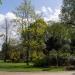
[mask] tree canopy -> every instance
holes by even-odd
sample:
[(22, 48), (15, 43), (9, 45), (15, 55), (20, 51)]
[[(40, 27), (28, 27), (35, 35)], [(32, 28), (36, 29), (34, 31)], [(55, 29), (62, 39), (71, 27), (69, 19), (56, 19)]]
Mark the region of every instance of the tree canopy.
[(65, 23), (75, 25), (75, 0), (63, 0), (62, 10), (61, 17), (61, 21)]

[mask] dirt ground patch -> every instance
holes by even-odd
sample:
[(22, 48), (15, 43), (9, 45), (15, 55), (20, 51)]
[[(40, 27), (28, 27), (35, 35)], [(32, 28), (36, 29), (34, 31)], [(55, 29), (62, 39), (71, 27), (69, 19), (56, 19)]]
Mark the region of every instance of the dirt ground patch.
[(73, 72), (0, 72), (0, 75), (75, 75), (75, 74), (74, 70)]

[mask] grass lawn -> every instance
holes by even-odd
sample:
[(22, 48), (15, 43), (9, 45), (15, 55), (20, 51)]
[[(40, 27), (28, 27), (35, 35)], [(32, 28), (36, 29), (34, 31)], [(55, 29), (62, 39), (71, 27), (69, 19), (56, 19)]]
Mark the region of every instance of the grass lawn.
[(34, 71), (32, 72), (37, 71), (64, 71), (64, 68), (62, 67), (57, 67), (59, 68), (54, 67), (46, 68), (38, 68), (30, 66), (26, 66), (26, 64), (24, 63), (5, 63), (2, 61), (0, 61), (0, 71), (4, 71), (17, 72), (30, 72)]

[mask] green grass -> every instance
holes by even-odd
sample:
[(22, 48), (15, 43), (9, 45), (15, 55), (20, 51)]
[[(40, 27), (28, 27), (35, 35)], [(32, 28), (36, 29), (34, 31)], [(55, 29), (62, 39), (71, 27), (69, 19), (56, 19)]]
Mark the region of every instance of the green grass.
[(31, 66), (33, 65), (27, 66), (26, 63), (5, 63), (2, 61), (0, 61), (0, 71), (4, 71), (17, 72), (28, 72), (41, 71), (64, 71), (64, 68), (62, 67), (57, 67), (59, 68), (55, 67), (45, 68), (38, 68)]

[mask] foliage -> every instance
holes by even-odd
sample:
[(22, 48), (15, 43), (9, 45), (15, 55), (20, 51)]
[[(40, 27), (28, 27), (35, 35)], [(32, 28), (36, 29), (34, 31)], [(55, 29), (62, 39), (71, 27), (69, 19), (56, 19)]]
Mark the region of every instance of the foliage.
[[(70, 38), (69, 31), (65, 26), (59, 23), (55, 23), (57, 24), (54, 24), (48, 28), (48, 34), (50, 37), (46, 42), (46, 50), (50, 51), (51, 50), (53, 49), (58, 50), (62, 48), (64, 44), (65, 45), (67, 42), (66, 41), (69, 41)], [(68, 43), (69, 43), (70, 42), (68, 42)], [(48, 51), (48, 53), (49, 53), (49, 52)]]
[(9, 52), (11, 49), (11, 47), (9, 43), (6, 44), (5, 41), (2, 46), (2, 53), (4, 61), (7, 59), (9, 59)]
[[(37, 19), (39, 20), (35, 20), (37, 21), (33, 23), (28, 27), (30, 28), (25, 29), (22, 33), (23, 41), (23, 45), (26, 47), (28, 47), (28, 45), (33, 52), (33, 54), (35, 50), (37, 54), (38, 57), (39, 55), (39, 51), (42, 51), (44, 49), (45, 45), (44, 41), (45, 41), (44, 37), (45, 39), (45, 36), (47, 25), (44, 21), (43, 19)], [(29, 33), (29, 39), (27, 41), (27, 37)]]
[(26, 19), (28, 15), (28, 18), (32, 16), (34, 14), (34, 10), (31, 3), (31, 0), (23, 0), (19, 7), (17, 8), (17, 12), (18, 14), (17, 15), (24, 19), (25, 17)]
[[(48, 56), (49, 59), (50, 55), (50, 51), (55, 50), (56, 50), (56, 54), (55, 57), (51, 57), (53, 58), (54, 58), (54, 59), (57, 64), (58, 67), (59, 63), (59, 59), (62, 61), (63, 61), (63, 59), (63, 58), (58, 56), (60, 56), (60, 51), (62, 50), (66, 51), (64, 50), (68, 50), (69, 52), (70, 48), (70, 39), (69, 41), (70, 37), (69, 31), (63, 24), (59, 23), (54, 23), (53, 25), (48, 28), (48, 32), (49, 38), (46, 42), (46, 49), (42, 52), (44, 52), (44, 54)], [(53, 61), (52, 59), (51, 61)], [(54, 54), (55, 54), (55, 53), (54, 52)], [(61, 60), (61, 59), (62, 59), (62, 60)]]
[(20, 52), (18, 50), (12, 49), (9, 53), (10, 60), (13, 62), (19, 62), (20, 60)]
[(56, 23), (52, 24), (49, 28), (48, 26), (48, 31), (50, 36), (54, 36), (55, 38), (66, 39), (70, 39), (69, 29), (63, 24), (61, 23)]
[(63, 0), (62, 10), (61, 14), (61, 18), (62, 22), (69, 24), (70, 24), (74, 25), (75, 23), (75, 0)]
[[(29, 22), (30, 17), (32, 20), (33, 16), (32, 15), (34, 14), (34, 10), (31, 3), (31, 0), (23, 0), (23, 1), (19, 7), (17, 9), (17, 13), (16, 13), (18, 17), (22, 18), (19, 20), (20, 28), (23, 33), (24, 29), (25, 31), (27, 27), (28, 28), (30, 25), (30, 20)], [(30, 48), (29, 45), (30, 47), (29, 42), (30, 41), (29, 38), (30, 37), (29, 34), (30, 33), (27, 33), (26, 37), (27, 38), (23, 37), (20, 38), (25, 40), (22, 40), (23, 41), (23, 44), (21, 44), (25, 49), (25, 44), (24, 43), (26, 41), (26, 47), (27, 48), (26, 53), (27, 64), (28, 66), (29, 58), (29, 52)], [(28, 31), (29, 32), (29, 28)], [(28, 40), (27, 42), (26, 40), (27, 40)], [(20, 24), (20, 22), (21, 22), (21, 23)], [(22, 49), (23, 51), (23, 48)]]
[(48, 62), (48, 58), (44, 57), (40, 59), (36, 59), (34, 62), (34, 66), (37, 67), (45, 67), (43, 68), (49, 67), (49, 63), (51, 62)]

